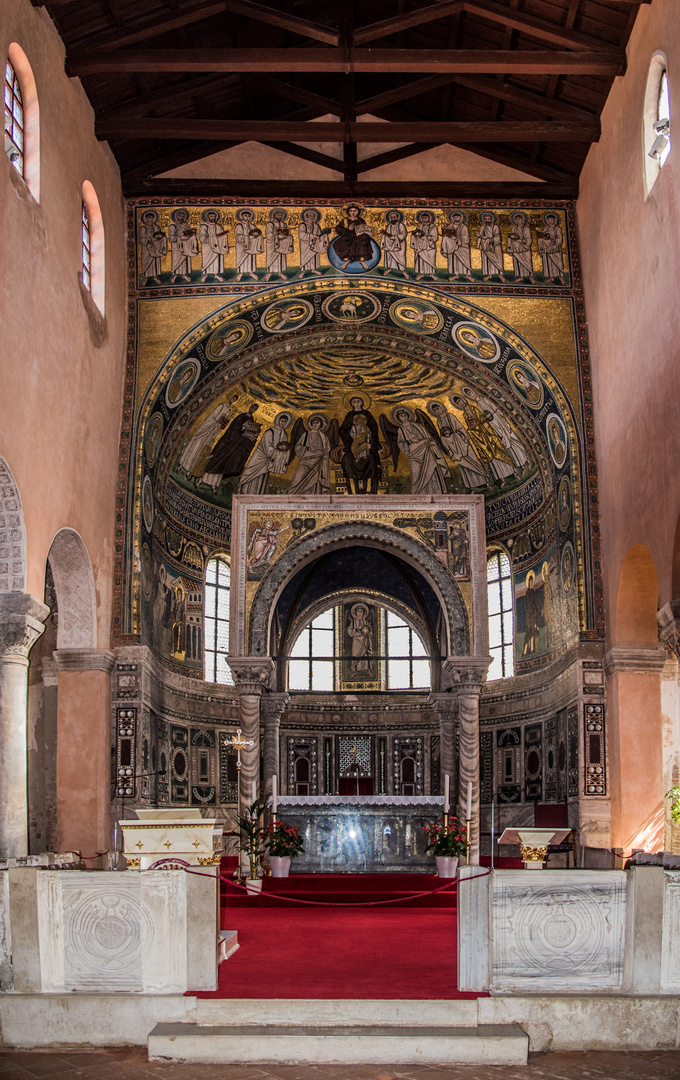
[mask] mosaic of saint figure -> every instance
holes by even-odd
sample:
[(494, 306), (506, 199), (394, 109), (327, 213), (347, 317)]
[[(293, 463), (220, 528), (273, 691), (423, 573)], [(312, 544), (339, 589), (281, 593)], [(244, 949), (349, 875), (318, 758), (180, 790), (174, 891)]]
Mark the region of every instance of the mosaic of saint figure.
[(142, 214), (142, 222), (139, 228), (139, 239), (141, 251), (141, 272), (147, 286), (152, 282), (160, 285), (161, 263), (162, 258), (167, 254), (168, 245), (167, 238), (158, 224), (158, 213), (153, 210), (148, 210)]
[(329, 462), (331, 447), (331, 443), (326, 433), (329, 425), (327, 417), (321, 414), (312, 414), (305, 423), (299, 417), (294, 426), (292, 437), (293, 455), (298, 457), (298, 464), (287, 494), (327, 494), (330, 490), (330, 466)]
[(228, 234), (221, 224), (218, 210), (208, 209), (201, 214), (202, 222), (199, 228), (199, 238), (201, 245), (202, 263), (200, 283), (205, 282), (208, 276), (213, 276), (216, 280), (225, 281), (224, 272), (224, 257), (229, 253), (229, 243)]
[(171, 215), (172, 221), (168, 229), (168, 236), (171, 247), (171, 273), (170, 282), (173, 283), (180, 278), (189, 282), (192, 268), (192, 257), (198, 254), (198, 241), (196, 229), (189, 224), (189, 212), (183, 208), (177, 208)]
[(293, 253), (294, 247), (293, 237), (287, 225), (287, 211), (281, 208), (274, 208), (269, 215), (269, 220), (265, 228), (266, 252), (266, 274), (263, 280), (268, 281), (275, 275), (284, 278), (287, 267), (287, 257)]
[(232, 406), (238, 399), (238, 395), (234, 395), (229, 402), (217, 405), (199, 427), (186, 446), (179, 460), (179, 466), (189, 475), (194, 475), (194, 469), (204, 450), (211, 446), (221, 431), (227, 426)]
[(462, 423), (439, 402), (430, 402), (427, 409), (437, 420), (441, 442), (450, 459), (458, 463), (463, 483), (471, 491), (487, 487), (490, 477), (473, 449), (466, 429)]
[(410, 245), (414, 252), (414, 269), (416, 276), (416, 280), (421, 280), (426, 277), (436, 278), (436, 245), (438, 237), (438, 230), (433, 214), (428, 211), (421, 211), (416, 216), (418, 227), (411, 233)]
[(531, 250), (532, 246), (532, 237), (527, 214), (519, 211), (511, 214), (512, 229), (507, 238), (507, 251), (512, 256), (514, 276), (518, 279), (527, 279), (534, 284), (532, 256)]
[(450, 471), (443, 454), (437, 431), (427, 415), (419, 409), (414, 412), (410, 407), (396, 406), (392, 413), (392, 422), (384, 413), (380, 418), (381, 427), (391, 451), (394, 468), (396, 469), (400, 451), (405, 454), (409, 462), (411, 481), (411, 494), (442, 494), (447, 492), (447, 481), (450, 477)]
[(246, 274), (256, 279), (257, 261), (257, 256), (264, 251), (264, 242), (261, 230), (256, 226), (253, 212), (247, 208), (237, 212), (237, 223), (235, 228), (237, 281), (241, 280)]
[(538, 236), (538, 249), (542, 259), (544, 276), (546, 280), (557, 280), (561, 285), (565, 284), (563, 255), (562, 251), (563, 239), (563, 231), (560, 225), (558, 216), (554, 213), (547, 212), (543, 217), (544, 227), (542, 231)]
[(308, 208), (302, 211), (298, 234), (300, 246), (300, 269), (299, 276), (303, 277), (306, 272), (316, 276), (321, 276), (320, 263), (321, 255), (327, 252), (329, 240), (329, 229), (321, 230), (319, 222), (321, 216), (318, 210), (314, 208)]
[(480, 215), (481, 226), (477, 238), (477, 248), (481, 252), (483, 281), (489, 281), (494, 275), (503, 278), (504, 265), (500, 230), (496, 213), (488, 211)]
[(360, 602), (351, 606), (346, 628), (346, 632), (351, 641), (351, 671), (355, 674), (360, 672), (371, 673), (373, 669), (373, 626), (368, 607)]
[(397, 210), (389, 210), (385, 216), (386, 224), (381, 230), (380, 239), (380, 244), (383, 254), (383, 274), (387, 275), (393, 270), (404, 275), (406, 268), (406, 245), (407, 231), (404, 222), (404, 216), (402, 212)]
[(276, 416), (272, 425), (262, 436), (246, 465), (241, 475), (238, 488), (240, 494), (261, 494), (266, 492), (267, 484), (270, 473), (281, 475), (286, 472), (291, 456), (291, 445), (287, 438), (287, 430), (293, 419), (291, 412), (283, 411)]
[(246, 412), (238, 414), (230, 424), (213, 449), (207, 462), (201, 482), (216, 490), (224, 478), (239, 475), (242, 471), (247, 460), (254, 448), (261, 426), (253, 417), (258, 408), (257, 404), (252, 403)]
[(461, 211), (453, 211), (448, 214), (449, 225), (442, 229), (441, 253), (447, 258), (449, 280), (453, 280), (457, 277), (463, 277), (470, 281), (473, 281), (470, 244), (470, 232), (467, 222), (467, 215)]

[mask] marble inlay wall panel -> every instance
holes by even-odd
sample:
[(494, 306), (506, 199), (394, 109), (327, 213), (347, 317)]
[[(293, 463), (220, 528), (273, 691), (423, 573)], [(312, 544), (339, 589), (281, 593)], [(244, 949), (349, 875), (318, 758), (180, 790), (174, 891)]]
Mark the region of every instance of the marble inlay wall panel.
[(665, 873), (661, 974), (661, 992), (680, 993), (680, 871)]

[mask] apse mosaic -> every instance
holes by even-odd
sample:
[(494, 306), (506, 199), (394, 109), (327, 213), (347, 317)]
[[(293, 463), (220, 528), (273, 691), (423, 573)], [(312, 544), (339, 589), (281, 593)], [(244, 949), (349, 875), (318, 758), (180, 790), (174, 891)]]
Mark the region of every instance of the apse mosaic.
[(564, 208), (545, 205), (529, 209), (412, 201), (395, 207), (386, 201), (304, 204), (290, 201), (275, 205), (256, 199), (242, 205), (231, 199), (209, 204), (202, 200), (178, 205), (135, 202), (136, 262), (137, 288), (150, 289), (240, 284), (252, 287), (310, 277), (370, 274), (424, 282), (567, 287), (571, 281), (570, 255)]
[[(321, 527), (317, 515), (305, 512), (304, 499), (317, 495), (381, 498), (476, 493), (484, 496), (487, 536), (504, 547), (511, 559), (515, 597), (517, 671), (541, 665), (576, 628), (593, 635), (603, 616), (590, 545), (594, 468), (589, 380), (578, 375), (577, 350), (586, 343), (583, 311), (574, 279), (579, 263), (569, 208), (537, 203), (523, 207), (428, 202), (305, 205), (222, 199), (176, 205), (167, 200), (129, 202), (132, 290), (128, 375), (121, 462), (130, 446), (128, 481), (120, 483), (114, 633), (119, 640), (144, 640), (176, 671), (202, 675), (202, 592), (206, 561), (216, 552), (230, 555), (234, 495), (279, 495), (301, 500), (298, 513), (253, 522), (247, 574), (253, 588), (283, 552)], [(468, 542), (460, 523), (433, 515), (419, 540), (432, 546), (464, 591), (469, 588)], [(528, 304), (545, 342), (559, 335), (564, 360), (551, 366), (512, 325)], [(571, 303), (574, 325), (551, 323), (551, 304)], [(146, 323), (139, 322), (139, 303), (147, 304)]]

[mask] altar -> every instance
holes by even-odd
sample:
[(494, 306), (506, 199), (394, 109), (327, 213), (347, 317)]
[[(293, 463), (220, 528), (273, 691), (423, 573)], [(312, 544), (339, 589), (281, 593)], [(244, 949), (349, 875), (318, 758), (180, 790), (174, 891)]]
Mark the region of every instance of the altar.
[(428, 839), (423, 827), (433, 823), (443, 815), (443, 796), (362, 796), (283, 796), (278, 799), (278, 818), (299, 828), (304, 844), (304, 854), (293, 860), (292, 872), (307, 873), (362, 872), (435, 872), (434, 855), (424, 853)]

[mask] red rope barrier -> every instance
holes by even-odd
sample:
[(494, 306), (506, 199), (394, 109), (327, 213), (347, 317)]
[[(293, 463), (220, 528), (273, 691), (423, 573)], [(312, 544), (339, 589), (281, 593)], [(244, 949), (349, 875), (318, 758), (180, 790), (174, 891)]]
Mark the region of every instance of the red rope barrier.
[[(356, 907), (379, 906), (403, 902), (413, 899), (431, 896), (457, 888), (459, 883), (456, 879), (439, 888), (417, 893), (406, 896), (377, 901), (351, 902), (316, 901), (286, 896), (282, 894), (271, 893), (267, 895), (282, 901), (304, 905), (313, 906), (340, 907)], [(220, 873), (216, 875), (219, 880), (251, 896), (257, 895), (251, 892), (244, 886)], [(483, 869), (482, 873), (473, 875), (468, 878), (462, 878), (461, 881), (473, 880), (490, 874), (490, 869)], [(211, 875), (185, 868), (185, 872), (198, 876), (213, 877)]]

